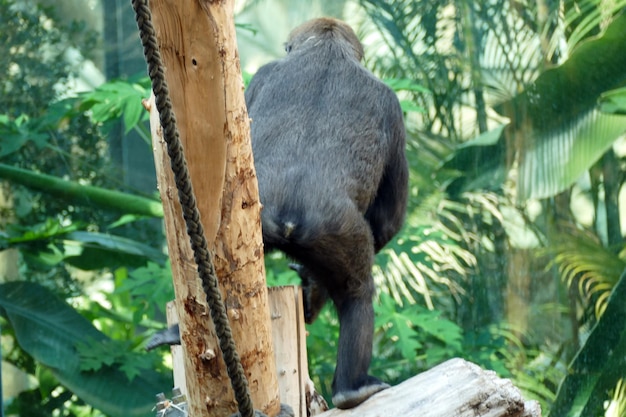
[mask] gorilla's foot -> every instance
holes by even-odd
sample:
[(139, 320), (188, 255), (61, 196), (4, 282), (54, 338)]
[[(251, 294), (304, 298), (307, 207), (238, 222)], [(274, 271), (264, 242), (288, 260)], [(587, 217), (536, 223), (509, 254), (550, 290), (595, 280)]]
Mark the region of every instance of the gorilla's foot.
[(376, 393), (390, 387), (390, 385), (380, 381), (374, 377), (370, 377), (367, 385), (364, 385), (355, 390), (345, 390), (334, 393), (332, 399), (334, 406), (340, 409), (347, 409), (355, 407), (363, 402)]

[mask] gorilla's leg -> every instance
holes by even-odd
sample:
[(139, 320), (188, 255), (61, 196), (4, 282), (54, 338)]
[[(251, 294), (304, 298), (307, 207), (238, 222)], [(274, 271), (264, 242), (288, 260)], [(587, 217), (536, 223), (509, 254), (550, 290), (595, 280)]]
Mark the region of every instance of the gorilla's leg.
[[(374, 320), (372, 300), (374, 293), (374, 285), (371, 273), (374, 257), (374, 247), (373, 236), (369, 225), (363, 216), (352, 203), (344, 203), (338, 211), (339, 215), (334, 217), (340, 221), (326, 224), (322, 231), (313, 234), (316, 238), (307, 242), (306, 251), (293, 254), (303, 265), (298, 271), (303, 278), (303, 283), (308, 288), (308, 313), (314, 315), (321, 306), (326, 295), (332, 299), (336, 307), (340, 323), (340, 334), (338, 344), (337, 363), (333, 384), (333, 404), (339, 408), (351, 408), (364, 401), (372, 395), (389, 386), (368, 375), (368, 369), (371, 361)], [(321, 290), (322, 297), (310, 297), (311, 289), (317, 291)]]
[(355, 407), (377, 392), (390, 386), (367, 374), (371, 360), (374, 325), (374, 315), (372, 302), (373, 288), (373, 282), (370, 290), (359, 295), (349, 295), (343, 300), (336, 302), (340, 325), (340, 333), (338, 347), (338, 357), (333, 384), (333, 395), (332, 400), (335, 406), (342, 409)]

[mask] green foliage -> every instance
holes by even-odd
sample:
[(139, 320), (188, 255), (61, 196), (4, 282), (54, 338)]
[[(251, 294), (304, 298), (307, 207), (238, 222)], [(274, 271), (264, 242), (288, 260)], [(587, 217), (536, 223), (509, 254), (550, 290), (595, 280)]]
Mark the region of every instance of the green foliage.
[[(504, 114), (515, 120), (529, 134), (523, 149), (524, 155), (520, 167), (518, 191), (521, 199), (550, 197), (570, 187), (582, 174), (590, 169), (611, 146), (616, 139), (626, 131), (626, 117), (612, 114), (605, 114), (595, 111), (601, 94), (626, 83), (626, 59), (621, 51), (626, 43), (626, 14), (614, 20), (601, 37), (586, 41), (577, 46), (570, 57), (561, 66), (546, 71), (539, 76), (536, 81), (510, 103), (505, 103), (504, 107), (510, 109)], [(561, 154), (561, 158), (556, 159), (552, 156), (557, 152)], [(594, 71), (584, 71), (592, 67)]]
[(457, 356), (461, 352), (462, 344), (462, 329), (454, 323), (442, 317), (442, 313), (438, 311), (432, 311), (415, 304), (399, 309), (391, 297), (382, 294), (376, 310), (376, 325), (384, 335), (383, 345), (391, 343), (396, 344), (401, 361), (410, 362), (416, 361), (414, 367), (419, 361), (423, 361), (422, 369), (426, 369), (441, 362), (446, 359)]
[(309, 372), (317, 390), (329, 401), (332, 396), (331, 384), (335, 368), (338, 336), (339, 336), (339, 325), (336, 313), (328, 303), (322, 310), (313, 324), (307, 326), (307, 349)]
[(24, 257), (28, 259), (29, 263), (50, 267), (58, 265), (63, 262), (84, 270), (95, 270), (107, 267), (114, 268), (120, 265), (136, 266), (143, 265), (147, 260), (164, 261), (163, 253), (142, 243), (123, 237), (81, 230), (81, 224), (72, 224), (65, 227), (52, 219), (48, 219), (45, 223), (27, 226), (15, 225), (10, 225), (4, 236), (0, 236), (0, 247), (5, 248), (9, 247), (19, 249)]
[(171, 380), (163, 374), (155, 371), (155, 356), (150, 361), (144, 352), (142, 361), (126, 349), (120, 350), (125, 344), (111, 340), (71, 307), (48, 290), (37, 284), (25, 282), (0, 283), (0, 309), (10, 325), (21, 348), (49, 370), (55, 378), (67, 388), (87, 402), (112, 416), (146, 415), (153, 406), (152, 401), (155, 392), (162, 392), (171, 386)]
[[(35, 388), (20, 393), (6, 409), (8, 413), (33, 416), (144, 416), (152, 413), (154, 394), (171, 389), (171, 370), (164, 368), (162, 353), (145, 353), (143, 346), (148, 334), (162, 326), (163, 308), (173, 295), (166, 258), (161, 248), (162, 234), (147, 224), (146, 218), (163, 216), (159, 200), (124, 193), (119, 174), (113, 171), (109, 160), (107, 137), (111, 126), (121, 118), (127, 131), (133, 129), (149, 141), (141, 99), (148, 96), (146, 77), (128, 82), (114, 81), (88, 93), (72, 95), (70, 87), (78, 69), (65, 58), (66, 53), (88, 56), (96, 38), (79, 25), (64, 26), (55, 18), (53, 9), (13, 0), (0, 0), (0, 22), (3, 28), (0, 34), (0, 109), (0, 176), (3, 180), (3, 208), (0, 235), (0, 250), (12, 249), (17, 256), (3, 258), (17, 265), (19, 275), (9, 277), (18, 281), (0, 284), (0, 304), (3, 360), (9, 361), (37, 382)], [(62, 300), (71, 300), (71, 306)]]
[(282, 253), (276, 251), (265, 255), (266, 277), (267, 286), (296, 285), (300, 285), (300, 280), (296, 272), (289, 268), (290, 260)]
[(509, 377), (512, 373), (507, 367), (507, 363), (505, 359), (505, 353), (510, 349), (511, 345), (515, 346), (517, 343), (508, 343), (513, 339), (510, 334), (499, 328), (495, 324), (491, 326), (468, 331), (464, 334), (463, 343), (465, 351), (464, 357), (469, 360), (482, 366), (486, 369), (494, 370), (499, 375), (503, 377)]
[(65, 89), (69, 80), (76, 72), (77, 68), (68, 66), (67, 61), (64, 57), (69, 47), (83, 52), (92, 50), (96, 42), (94, 34), (87, 31), (79, 23), (66, 26), (60, 25), (52, 8), (43, 6), (34, 2), (23, 4), (14, 0), (0, 0), (0, 24), (3, 29), (0, 34), (0, 75), (0, 108), (11, 118), (16, 118), (23, 114), (33, 117), (41, 116), (46, 112), (45, 104), (55, 100), (59, 92)]
[[(384, 80), (385, 83), (397, 93), (407, 92), (412, 93), (428, 93), (428, 90), (419, 84), (409, 79), (396, 79), (393, 78)], [(427, 111), (422, 107), (415, 104), (414, 100), (408, 99), (402, 99), (400, 96), (400, 105), (404, 113), (415, 112), (423, 113)]]
[[(67, 90), (71, 80), (77, 74), (78, 66), (70, 65), (65, 57), (70, 49), (87, 56), (96, 43), (95, 35), (78, 24), (61, 25), (54, 14), (54, 9), (31, 2), (27, 6), (12, 0), (1, 0), (0, 5), (0, 22), (3, 28), (0, 38), (0, 108), (3, 114), (0, 126), (0, 146), (3, 162), (59, 176), (71, 175), (75, 178), (91, 179), (95, 185), (104, 183), (93, 177), (96, 171), (105, 172), (106, 160), (102, 158), (103, 139), (86, 114), (75, 114), (71, 117), (60, 117), (66, 103), (58, 102), (60, 93)], [(44, 209), (61, 212), (55, 202), (38, 200), (29, 215), (39, 217)]]
[(2, 137), (0, 144), (0, 158), (7, 156), (16, 152), (30, 141), (39, 149), (43, 148), (48, 143), (48, 135), (38, 132), (37, 128), (28, 116), (22, 114), (12, 120), (8, 115), (4, 114), (0, 116), (0, 133)]
[(137, 303), (141, 308), (137, 310), (142, 311), (142, 319), (157, 317), (158, 313), (165, 314), (165, 308), (166, 304), (174, 299), (174, 293), (172, 285), (171, 266), (168, 259), (164, 266), (153, 262), (148, 262), (146, 266), (135, 269), (128, 272), (128, 277), (118, 278), (120, 284), (116, 286), (115, 294), (127, 294), (131, 297), (131, 302)]
[[(584, 191), (594, 203), (595, 227), (600, 228), (602, 203), (615, 204), (608, 187), (621, 187), (622, 178), (611, 178), (606, 164), (595, 163), (624, 131), (621, 100), (624, 77), (624, 19), (624, 0), (609, 4), (598, 0), (552, 2), (540, 11), (533, 2), (520, 9), (505, 1), (435, 3), (422, 1), (359, 0), (369, 17), (361, 31), (381, 34), (369, 46), (376, 51), (367, 63), (385, 77), (407, 79), (426, 88), (429, 92), (414, 91), (411, 98), (428, 112), (406, 117), (410, 133), (407, 149), (411, 166), (411, 208), (402, 235), (377, 259), (383, 271), (377, 280), (398, 302), (418, 302), (441, 311), (463, 327), (463, 356), (512, 379), (531, 398), (539, 399), (545, 411), (550, 409), (559, 381), (569, 373), (581, 373), (581, 369), (567, 368), (573, 350), (584, 337), (590, 308), (596, 307), (596, 316), (605, 306), (618, 274), (621, 247), (604, 248), (599, 238), (580, 237), (569, 229), (582, 227), (570, 215), (576, 204), (566, 204), (569, 194), (558, 195), (589, 170), (605, 168), (601, 174), (592, 171), (592, 189)], [(550, 306), (542, 296), (552, 292), (555, 315), (568, 324), (547, 326), (553, 334), (539, 335), (544, 324), (525, 323), (525, 328), (511, 329), (507, 321), (517, 322), (516, 313), (524, 315)], [(618, 380), (602, 372), (594, 396), (579, 395), (580, 407), (607, 399), (622, 392)], [(560, 274), (567, 285), (578, 285), (578, 292), (568, 292), (567, 286), (534, 277)], [(539, 203), (539, 214), (525, 211), (529, 197), (556, 197)], [(513, 278), (521, 266), (526, 288)], [(550, 245), (538, 254), (545, 257), (533, 260), (539, 243)], [(609, 218), (607, 228), (619, 229), (619, 219)], [(518, 295), (526, 306), (517, 312), (514, 307)], [(561, 241), (552, 237), (559, 228), (565, 229)], [(600, 415), (601, 410), (586, 408), (587, 415)], [(411, 338), (403, 352), (409, 352), (416, 344)], [(493, 109), (509, 117), (503, 121)], [(431, 244), (437, 251), (423, 251)], [(545, 272), (553, 264), (560, 268)], [(526, 258), (520, 254), (531, 247)], [(598, 114), (598, 108), (612, 116)], [(447, 255), (435, 259), (433, 253)]]
[(586, 305), (593, 309), (595, 318), (599, 318), (605, 309), (609, 296), (626, 264), (623, 253), (617, 256), (610, 249), (605, 247), (591, 234), (580, 231), (573, 231), (566, 234), (554, 234), (552, 245), (540, 251), (542, 253), (550, 254), (552, 258), (552, 263), (557, 266), (560, 275), (568, 287), (577, 289), (581, 297), (586, 300)]
[(605, 113), (612, 114), (626, 115), (626, 87), (624, 88), (620, 88), (606, 92), (601, 95), (600, 100), (601, 111)]
[(607, 303), (606, 310), (592, 330), (586, 342), (577, 354), (569, 368), (569, 373), (560, 386), (556, 399), (550, 411), (549, 416), (578, 417), (597, 415), (603, 410), (607, 392), (617, 386), (619, 381), (626, 375), (626, 358), (623, 353), (626, 349), (626, 305), (623, 301), (626, 296), (626, 273), (624, 273), (613, 289), (612, 293)]
[(103, 413), (99, 412), (88, 406), (71, 392), (58, 385), (55, 378), (50, 371), (42, 367), (37, 370), (37, 378), (41, 385), (38, 388), (21, 392), (15, 399), (8, 404), (5, 411), (7, 415), (14, 415), (34, 417), (49, 417), (53, 415), (77, 417), (106, 417)]
[(113, 340), (101, 341), (93, 340), (81, 341), (76, 344), (76, 349), (80, 359), (80, 371), (99, 371), (104, 368), (117, 367), (128, 378), (128, 383), (132, 383), (137, 376), (141, 375), (143, 371), (155, 368), (155, 359), (154, 355), (147, 355), (142, 352), (133, 352), (133, 345), (131, 341), (117, 341)]
[(149, 86), (147, 78), (143, 78), (140, 83), (130, 83), (126, 81), (111, 81), (102, 85), (94, 90), (81, 95), (81, 104), (80, 111), (91, 110), (91, 116), (95, 122), (100, 122), (122, 119), (124, 123), (125, 133), (127, 133), (138, 125), (139, 121), (148, 121), (148, 114), (142, 106), (141, 101), (149, 95)]

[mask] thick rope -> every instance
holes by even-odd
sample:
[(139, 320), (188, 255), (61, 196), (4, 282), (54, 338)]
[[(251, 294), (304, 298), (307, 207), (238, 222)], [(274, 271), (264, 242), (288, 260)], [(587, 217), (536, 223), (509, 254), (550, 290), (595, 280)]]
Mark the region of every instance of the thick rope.
[(178, 192), (183, 214), (202, 285), (205, 292), (218, 339), (241, 416), (246, 417), (253, 417), (254, 413), (247, 382), (234, 342), (212, 262), (200, 218), (176, 124), (157, 41), (147, 0), (131, 0), (134, 9), (150, 77), (162, 128)]

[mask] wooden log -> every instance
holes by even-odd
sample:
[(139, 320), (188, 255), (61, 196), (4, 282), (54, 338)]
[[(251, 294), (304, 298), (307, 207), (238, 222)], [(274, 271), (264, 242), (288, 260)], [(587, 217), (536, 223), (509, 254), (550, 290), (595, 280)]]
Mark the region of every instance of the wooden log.
[[(164, 220), (172, 271), (181, 335), (181, 351), (187, 352), (183, 357), (183, 374), (186, 379), (185, 384), (189, 407), (195, 415), (206, 416), (206, 409), (217, 409), (225, 415), (232, 413), (236, 406), (217, 341), (214, 327), (209, 315), (205, 297), (198, 278), (197, 267), (194, 260), (180, 206), (177, 200), (177, 193), (169, 163), (169, 159), (165, 147), (153, 98), (152, 96), (149, 103), (154, 153), (158, 184), (164, 209)], [(201, 381), (213, 381), (210, 385)], [(229, 398), (228, 403), (224, 404), (225, 398)], [(201, 406), (206, 401), (206, 407)]]
[(524, 401), (518, 389), (513, 386), (510, 380), (498, 378), (494, 371), (486, 371), (474, 364), (457, 358), (452, 359), (386, 390), (379, 392), (356, 408), (348, 410), (333, 409), (317, 416), (322, 417), (371, 417), (378, 416), (455, 417), (541, 417), (541, 410), (537, 401)]
[[(209, 244), (234, 337), (248, 381), (254, 406), (270, 416), (276, 415), (280, 406), (271, 335), (260, 225), (260, 206), (250, 144), (249, 123), (243, 95), (243, 86), (236, 43), (232, 0), (216, 2), (205, 0), (150, 0), (153, 18), (172, 102), (206, 237)], [(186, 233), (155, 106), (148, 105), (151, 109), (151, 126), (159, 188), (164, 208), (166, 231), (171, 261), (184, 357), (187, 394), (191, 414), (195, 417), (232, 414), (236, 409), (230, 384), (212, 325)]]

